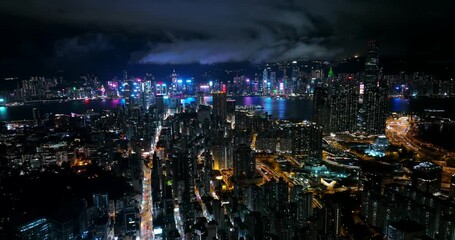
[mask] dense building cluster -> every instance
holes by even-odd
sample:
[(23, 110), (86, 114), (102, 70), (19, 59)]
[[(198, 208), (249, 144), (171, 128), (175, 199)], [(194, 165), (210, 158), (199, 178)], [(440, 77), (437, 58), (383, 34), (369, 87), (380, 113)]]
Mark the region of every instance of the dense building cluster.
[[(449, 180), (446, 167), (454, 163), (425, 160), (441, 150), (430, 145), (427, 149), (438, 149), (434, 154), (420, 147), (425, 143), (412, 141), (407, 134), (409, 118), (394, 114), (389, 135), (384, 135), (386, 128), (386, 99), (388, 94), (451, 95), (452, 87), (446, 86), (424, 91), (419, 81), (432, 78), (426, 75), (384, 76), (380, 67), (378, 47), (371, 41), (365, 61), (365, 71), (361, 73), (336, 73), (326, 62), (312, 61), (268, 64), (251, 78), (239, 73), (225, 81), (213, 80), (198, 85), (192, 79), (182, 80), (174, 70), (167, 81), (157, 81), (149, 74), (141, 78), (124, 77), (102, 84), (94, 76), (85, 76), (82, 84), (71, 87), (61, 79), (34, 78), (22, 81), (22, 86), (0, 102), (77, 99), (82, 102), (95, 98), (121, 98), (115, 108), (101, 111), (90, 110), (81, 114), (40, 113), (39, 106), (32, 108), (33, 120), (4, 122), (0, 124), (0, 204), (9, 210), (0, 212), (0, 236), (9, 239), (191, 239), (276, 239), (283, 240), (306, 239), (317, 240), (350, 239), (360, 236), (370, 239), (453, 239), (455, 231), (454, 209), (455, 177)], [(276, 119), (257, 105), (238, 106), (234, 97), (246, 95), (267, 95), (267, 99), (289, 98), (313, 99), (313, 121)], [(421, 120), (416, 127), (424, 129), (453, 127), (453, 120), (431, 116), (412, 117)], [(407, 145), (391, 146), (390, 142), (401, 142)]]
[(441, 167), (430, 162), (423, 162), (416, 164), (412, 164), (408, 167), (412, 174), (408, 185), (396, 180), (398, 173), (389, 172), (385, 169), (379, 170), (364, 170), (362, 178), (362, 183), (363, 187), (361, 213), (366, 222), (377, 228), (388, 239), (406, 239), (425, 236), (429, 239), (453, 239), (455, 232), (455, 222), (454, 213), (455, 206), (450, 195), (453, 193), (447, 194), (441, 194)]

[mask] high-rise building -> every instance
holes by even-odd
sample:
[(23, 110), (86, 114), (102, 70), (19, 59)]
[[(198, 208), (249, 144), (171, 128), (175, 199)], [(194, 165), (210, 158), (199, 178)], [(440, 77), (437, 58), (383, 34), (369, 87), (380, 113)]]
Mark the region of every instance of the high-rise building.
[(412, 182), (413, 186), (422, 192), (435, 193), (439, 191), (441, 184), (441, 174), (442, 170), (441, 167), (430, 162), (422, 162), (417, 165), (413, 167)]
[(323, 240), (324, 239), (336, 239), (340, 232), (341, 224), (340, 208), (339, 204), (335, 203), (330, 203), (326, 205), (320, 210), (320, 222), (322, 219), (322, 228), (320, 234)]
[(330, 87), (330, 123), (328, 129), (332, 132), (343, 132), (347, 131), (352, 132), (356, 130), (357, 120), (357, 116), (358, 88), (356, 83), (352, 76), (345, 76), (343, 75), (333, 81)]
[(129, 84), (126, 80), (125, 83), (123, 85), (123, 97), (125, 101), (125, 105), (126, 109), (130, 110), (131, 108), (132, 97), (131, 94), (131, 89), (130, 82)]
[(239, 144), (234, 152), (234, 165), (233, 163), (234, 176), (239, 177), (244, 177), (251, 178), (254, 174), (256, 169), (256, 165), (254, 153), (248, 145), (244, 144)]
[(167, 95), (168, 93), (167, 84), (160, 82), (161, 83), (157, 83), (155, 87), (156, 92), (155, 95)]
[(33, 111), (33, 116), (34, 124), (35, 126), (39, 126), (41, 121), (40, 113), (38, 108), (33, 108), (32, 113)]
[(319, 163), (322, 157), (322, 127), (313, 122), (304, 121), (297, 123), (289, 124), (285, 126), (286, 130), (290, 135), (292, 140), (292, 155), (300, 155), (307, 156), (308, 161), (311, 163)]
[(417, 222), (407, 220), (403, 220), (401, 221), (392, 223), (387, 226), (387, 230), (386, 237), (387, 240), (396, 240), (417, 239), (422, 239), (425, 234), (425, 226), (417, 223)]
[(27, 240), (33, 240), (50, 239), (50, 233), (51, 227), (49, 221), (45, 218), (40, 218), (29, 222), (23, 225), (19, 226), (18, 231), (19, 229), (20, 239)]
[(455, 237), (455, 215), (446, 215), (441, 217), (441, 220), (439, 224), (439, 229), (440, 239), (454, 239)]
[(227, 99), (227, 114), (233, 115), (235, 112), (235, 106), (236, 102), (235, 99)]
[(213, 114), (222, 121), (224, 121), (226, 120), (227, 110), (227, 103), (226, 92), (215, 92), (212, 94), (213, 98)]
[(93, 194), (93, 203), (97, 213), (98, 218), (106, 218), (108, 217), (109, 205), (109, 198), (107, 193), (103, 193), (105, 194)]
[(328, 85), (324, 83), (319, 83), (316, 87), (314, 91), (313, 102), (313, 121), (317, 123), (319, 125), (323, 127), (323, 131), (325, 132), (329, 132), (330, 130), (330, 101), (329, 90)]
[(364, 131), (368, 134), (379, 134), (384, 133), (385, 129), (386, 111), (386, 104), (387, 90), (385, 81), (382, 81), (380, 76), (379, 59), (378, 48), (375, 41), (370, 41), (368, 47), (368, 52), (366, 57), (364, 83), (364, 94), (363, 105), (365, 125)]
[[(171, 75), (171, 83), (170, 92), (173, 93), (177, 91), (178, 86), (178, 82), (177, 78), (178, 76), (174, 69), (172, 74)], [(181, 83), (181, 80), (180, 81)]]
[(151, 103), (153, 95), (152, 94), (152, 84), (150, 80), (148, 80), (141, 83), (141, 92), (142, 106), (144, 109), (148, 109)]

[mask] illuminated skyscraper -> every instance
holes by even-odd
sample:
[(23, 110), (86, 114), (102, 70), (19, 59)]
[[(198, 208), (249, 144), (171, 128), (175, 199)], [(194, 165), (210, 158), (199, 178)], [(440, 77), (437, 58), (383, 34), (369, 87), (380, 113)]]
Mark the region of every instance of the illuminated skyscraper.
[(368, 47), (368, 52), (366, 57), (364, 83), (364, 97), (363, 108), (365, 112), (364, 118), (365, 122), (365, 132), (368, 134), (379, 134), (384, 133), (385, 129), (386, 111), (386, 90), (387, 92), (386, 84), (380, 77), (378, 48), (375, 41), (370, 41)]

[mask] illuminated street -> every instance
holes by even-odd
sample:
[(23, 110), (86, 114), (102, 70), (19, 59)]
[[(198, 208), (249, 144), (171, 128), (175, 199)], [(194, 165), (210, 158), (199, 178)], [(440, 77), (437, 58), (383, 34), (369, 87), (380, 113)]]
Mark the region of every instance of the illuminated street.
[[(154, 239), (153, 232), (154, 228), (153, 227), (153, 207), (151, 174), (151, 169), (145, 164), (143, 164), (142, 197), (140, 212), (141, 214), (141, 222), (140, 227), (141, 235), (141, 239)], [(161, 131), (161, 126), (158, 126), (155, 131), (155, 137), (151, 140), (150, 151), (146, 156), (148, 157), (153, 155), (155, 151), (156, 144), (158, 141)]]

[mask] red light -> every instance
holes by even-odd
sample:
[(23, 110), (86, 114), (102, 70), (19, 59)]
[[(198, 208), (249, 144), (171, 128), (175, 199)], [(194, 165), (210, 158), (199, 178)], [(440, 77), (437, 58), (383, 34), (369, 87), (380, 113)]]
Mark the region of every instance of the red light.
[(226, 92), (226, 85), (224, 84), (222, 84), (222, 92)]
[(351, 76), (349, 76), (348, 79), (351, 80), (354, 78)]

